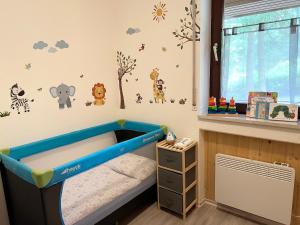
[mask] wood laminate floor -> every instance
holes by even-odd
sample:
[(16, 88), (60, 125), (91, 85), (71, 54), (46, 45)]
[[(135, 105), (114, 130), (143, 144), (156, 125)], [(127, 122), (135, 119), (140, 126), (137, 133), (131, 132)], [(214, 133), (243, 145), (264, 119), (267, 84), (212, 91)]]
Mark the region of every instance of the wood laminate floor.
[(142, 212), (131, 221), (128, 225), (258, 225), (257, 223), (250, 221), (218, 209), (211, 205), (206, 204), (200, 208), (196, 208), (192, 210), (192, 211), (187, 218), (185, 222), (180, 218), (165, 211), (158, 209), (156, 204), (153, 204)]

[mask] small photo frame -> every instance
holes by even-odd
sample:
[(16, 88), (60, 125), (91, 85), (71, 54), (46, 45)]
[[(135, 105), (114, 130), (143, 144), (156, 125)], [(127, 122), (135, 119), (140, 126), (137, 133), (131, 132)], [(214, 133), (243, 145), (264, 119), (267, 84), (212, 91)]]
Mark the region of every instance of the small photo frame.
[(270, 103), (264, 101), (260, 102), (261, 101), (257, 102), (256, 101), (256, 105), (255, 118), (258, 119), (268, 120), (269, 114), (269, 109)]
[(292, 104), (271, 103), (270, 103), (269, 112), (269, 120), (282, 121), (286, 121), (297, 122), (298, 120), (298, 105)]

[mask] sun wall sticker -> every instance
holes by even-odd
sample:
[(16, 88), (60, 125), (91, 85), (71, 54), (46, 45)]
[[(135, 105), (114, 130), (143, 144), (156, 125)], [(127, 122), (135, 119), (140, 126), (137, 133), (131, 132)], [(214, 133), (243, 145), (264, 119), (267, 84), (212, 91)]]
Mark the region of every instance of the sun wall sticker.
[(166, 13), (168, 12), (166, 8), (166, 4), (161, 2), (157, 3), (159, 4), (154, 5), (154, 8), (152, 13), (153, 17), (153, 20), (158, 22), (158, 23), (162, 21), (163, 19), (164, 21), (166, 17)]

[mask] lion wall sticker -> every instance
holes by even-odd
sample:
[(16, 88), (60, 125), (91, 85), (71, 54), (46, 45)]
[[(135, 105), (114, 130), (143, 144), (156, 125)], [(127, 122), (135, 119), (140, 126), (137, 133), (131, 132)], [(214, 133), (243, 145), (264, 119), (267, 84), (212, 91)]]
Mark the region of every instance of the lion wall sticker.
[(26, 93), (18, 84), (14, 84), (11, 88), (10, 91), (10, 95), (12, 103), (11, 104), (11, 108), (12, 110), (16, 110), (18, 114), (21, 114), (20, 109), (23, 108), (24, 112), (30, 112), (30, 107), (29, 103), (32, 102), (34, 102), (34, 99), (29, 100), (29, 99), (24, 97)]
[(97, 106), (101, 106), (105, 104), (106, 97), (105, 99), (106, 93), (106, 89), (104, 85), (105, 84), (99, 83), (97, 83), (97, 85), (96, 83), (92, 89), (92, 94), (94, 98), (94, 105)]

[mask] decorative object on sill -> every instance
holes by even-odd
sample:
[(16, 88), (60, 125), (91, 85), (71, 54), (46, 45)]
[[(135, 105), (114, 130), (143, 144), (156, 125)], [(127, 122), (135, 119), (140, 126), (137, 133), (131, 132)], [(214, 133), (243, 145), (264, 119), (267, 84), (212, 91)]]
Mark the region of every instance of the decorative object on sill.
[(11, 88), (10, 91), (10, 95), (12, 103), (11, 104), (11, 109), (16, 110), (17, 110), (17, 113), (20, 114), (20, 108), (23, 108), (25, 113), (28, 112), (30, 112), (30, 109), (29, 102), (34, 102), (34, 99), (28, 100), (30, 99), (24, 98), (24, 96), (26, 93), (18, 84), (14, 84)]
[(172, 145), (174, 145), (176, 140), (177, 139), (175, 134), (171, 131), (169, 131), (167, 135), (166, 140), (167, 144)]
[(209, 98), (208, 112), (209, 114), (212, 113), (217, 113), (217, 105), (216, 98), (213, 96)]
[(298, 106), (294, 104), (286, 104), (274, 103), (270, 103), (269, 110), (269, 120), (284, 121), (298, 122)]
[(11, 113), (7, 111), (3, 111), (5, 112), (0, 112), (0, 118), (2, 118), (10, 116)]
[(97, 83), (97, 85), (96, 83), (92, 89), (92, 95), (93, 95), (95, 102), (94, 100), (94, 105), (99, 106), (101, 106), (105, 104), (105, 100), (106, 90), (104, 86), (105, 85), (101, 83)]
[(225, 97), (221, 97), (219, 102), (218, 111), (220, 113), (224, 113), (225, 115), (227, 108), (226, 98)]
[(269, 116), (269, 103), (267, 102), (262, 102), (258, 101), (260, 102), (256, 102), (256, 107), (255, 118), (258, 119), (262, 119), (267, 120)]
[(278, 93), (276, 92), (249, 92), (248, 97), (248, 101), (246, 115), (248, 117), (255, 118), (256, 114), (256, 102), (262, 102), (277, 103), (278, 95)]
[(237, 114), (235, 101), (233, 97), (230, 99), (230, 101), (228, 109), (228, 113), (231, 114)]

